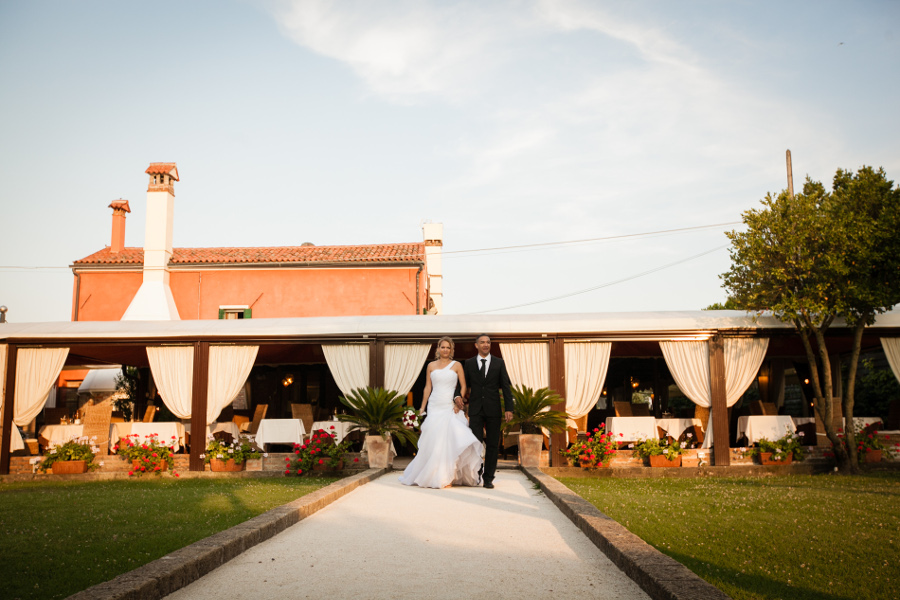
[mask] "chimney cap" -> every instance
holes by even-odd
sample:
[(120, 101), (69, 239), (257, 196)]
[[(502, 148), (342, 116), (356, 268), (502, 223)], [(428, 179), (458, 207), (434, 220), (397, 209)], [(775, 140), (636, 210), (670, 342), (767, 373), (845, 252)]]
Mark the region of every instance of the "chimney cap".
[(109, 208), (116, 210), (123, 210), (130, 213), (131, 212), (128, 200), (119, 199), (111, 202)]
[(176, 163), (163, 163), (151, 163), (145, 172), (146, 173), (151, 175), (156, 174), (168, 174), (176, 181), (180, 181), (178, 175)]

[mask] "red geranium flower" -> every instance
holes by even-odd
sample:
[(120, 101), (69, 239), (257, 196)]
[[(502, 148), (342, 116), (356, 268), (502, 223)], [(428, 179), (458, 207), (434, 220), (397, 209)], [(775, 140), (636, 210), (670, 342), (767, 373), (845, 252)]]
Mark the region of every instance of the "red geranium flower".
[(289, 470), (285, 470), (284, 474), (287, 475), (291, 474), (290, 473), (290, 471)]
[(322, 465), (323, 463), (324, 465), (324, 459), (319, 459), (318, 464)]
[(297, 472), (297, 474), (302, 474), (303, 470), (302, 469), (298, 469)]
[(359, 458), (354, 458), (354, 462), (359, 462)]

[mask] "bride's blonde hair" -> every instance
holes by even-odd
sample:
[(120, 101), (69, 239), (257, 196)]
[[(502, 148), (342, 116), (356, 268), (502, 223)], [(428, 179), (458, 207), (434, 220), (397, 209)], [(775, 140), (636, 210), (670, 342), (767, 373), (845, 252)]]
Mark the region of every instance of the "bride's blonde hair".
[(434, 355), (436, 360), (440, 358), (440, 354), (439, 352), (441, 343), (445, 341), (450, 344), (450, 359), (453, 359), (455, 352), (455, 344), (451, 337), (443, 336), (437, 341), (435, 355)]

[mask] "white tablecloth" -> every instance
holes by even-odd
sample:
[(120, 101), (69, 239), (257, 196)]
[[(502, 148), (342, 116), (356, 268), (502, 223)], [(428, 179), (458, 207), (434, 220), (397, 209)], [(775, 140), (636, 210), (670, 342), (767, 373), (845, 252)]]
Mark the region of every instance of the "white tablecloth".
[(658, 434), (656, 420), (654, 417), (610, 417), (606, 419), (606, 431), (618, 442), (631, 442), (646, 439), (658, 439)]
[(83, 431), (83, 425), (45, 425), (39, 430), (38, 435), (46, 439), (54, 444), (62, 444), (74, 438), (82, 437)]
[(177, 452), (183, 443), (185, 429), (183, 424), (179, 422), (152, 422), (148, 423), (134, 422), (126, 422), (124, 423), (113, 423), (110, 433), (110, 445), (114, 445), (122, 438), (129, 435), (138, 434), (137, 442), (144, 442), (153, 434), (157, 435), (157, 440), (160, 444), (170, 446), (174, 442), (173, 451)]
[(764, 437), (770, 441), (774, 441), (783, 437), (787, 431), (796, 432), (796, 427), (792, 417), (785, 415), (779, 415), (777, 416), (745, 416), (739, 417), (737, 427), (737, 436), (740, 437), (745, 434), (748, 440), (748, 444), (754, 444)]
[(315, 421), (312, 426), (312, 430), (308, 432), (311, 436), (316, 430), (322, 429), (328, 433), (335, 433), (335, 442), (339, 444), (344, 440), (353, 424), (348, 422), (334, 421)]
[(677, 440), (688, 427), (694, 426), (701, 427), (702, 423), (701, 419), (683, 418), (663, 418), (659, 419), (656, 419), (657, 426), (663, 429), (668, 435)]
[(301, 444), (306, 433), (302, 420), (298, 419), (262, 419), (260, 423), (256, 436), (256, 443), (261, 447), (268, 443)]
[[(216, 432), (223, 431), (231, 434), (234, 440), (238, 439), (240, 435), (240, 431), (237, 425), (231, 421), (227, 421), (225, 422), (217, 422), (207, 425), (207, 438)], [(183, 425), (186, 432), (190, 433), (191, 429), (191, 423), (186, 423)]]

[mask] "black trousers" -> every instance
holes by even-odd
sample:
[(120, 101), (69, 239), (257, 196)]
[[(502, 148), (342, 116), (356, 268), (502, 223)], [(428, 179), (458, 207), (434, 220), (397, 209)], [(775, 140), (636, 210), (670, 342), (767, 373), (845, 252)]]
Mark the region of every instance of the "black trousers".
[(480, 414), (469, 414), (469, 425), (476, 438), (480, 441), (486, 444), (485, 457), (482, 480), (486, 483), (492, 482), (494, 478), (498, 460), (502, 418), (501, 416), (491, 417)]

